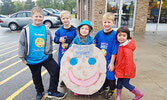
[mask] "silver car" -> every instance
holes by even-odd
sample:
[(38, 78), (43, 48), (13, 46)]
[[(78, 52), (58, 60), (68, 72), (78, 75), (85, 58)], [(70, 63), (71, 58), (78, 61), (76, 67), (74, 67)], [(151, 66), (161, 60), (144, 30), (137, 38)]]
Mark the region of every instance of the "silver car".
[[(14, 31), (19, 29), (27, 25), (27, 24), (31, 24), (32, 22), (31, 15), (31, 11), (21, 11), (16, 13), (15, 13), (9, 17), (5, 18), (1, 18), (0, 21), (1, 28), (2, 27), (6, 27), (10, 28), (11, 31)], [(44, 14), (45, 17), (44, 18), (43, 24), (47, 25), (49, 28), (52, 27), (54, 27), (60, 24), (60, 21), (58, 17), (54, 16), (49, 16), (45, 11)]]

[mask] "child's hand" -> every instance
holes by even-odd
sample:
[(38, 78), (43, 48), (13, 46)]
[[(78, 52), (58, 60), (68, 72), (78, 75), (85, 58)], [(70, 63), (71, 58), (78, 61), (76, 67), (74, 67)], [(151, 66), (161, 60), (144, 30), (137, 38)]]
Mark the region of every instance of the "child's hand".
[(110, 63), (108, 66), (108, 67), (111, 73), (114, 69), (114, 64)]
[(59, 40), (59, 42), (63, 43), (67, 40), (63, 38), (65, 37), (60, 37)]
[(92, 45), (91, 43), (91, 45), (95, 46), (94, 42)]
[(72, 46), (76, 45), (77, 44), (72, 44)]
[(27, 65), (27, 61), (25, 60), (23, 63)]

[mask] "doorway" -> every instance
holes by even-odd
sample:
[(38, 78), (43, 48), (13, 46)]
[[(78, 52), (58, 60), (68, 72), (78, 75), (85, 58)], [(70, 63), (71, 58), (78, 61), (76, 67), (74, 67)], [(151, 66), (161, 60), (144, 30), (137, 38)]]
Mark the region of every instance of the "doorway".
[(114, 24), (113, 28), (118, 28), (124, 26), (128, 27), (131, 30), (133, 30), (134, 26), (135, 16), (136, 4), (136, 0), (107, 0), (106, 5), (107, 5), (106, 8), (106, 12), (113, 12), (115, 16), (115, 26)]

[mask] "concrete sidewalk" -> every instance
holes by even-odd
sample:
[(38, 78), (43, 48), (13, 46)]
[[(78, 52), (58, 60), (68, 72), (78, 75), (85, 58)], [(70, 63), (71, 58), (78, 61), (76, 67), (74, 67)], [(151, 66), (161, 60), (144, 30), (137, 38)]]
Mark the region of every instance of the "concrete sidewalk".
[[(136, 49), (134, 53), (134, 58), (137, 69), (136, 76), (135, 78), (131, 80), (131, 84), (135, 86), (144, 93), (144, 97), (140, 100), (167, 100), (167, 32), (160, 32), (156, 33), (150, 32), (141, 33), (143, 32), (139, 32), (137, 33), (133, 33), (133, 37), (136, 43)], [(64, 87), (64, 90), (68, 92), (67, 97), (63, 100), (104, 100), (104, 98), (100, 96), (94, 95), (89, 97), (87, 96), (74, 96), (70, 90), (66, 90)], [(132, 93), (127, 90), (128, 89), (123, 88), (122, 96), (122, 100), (133, 100), (131, 99), (135, 96)], [(81, 22), (75, 19), (73, 19), (71, 24), (72, 24), (75, 26)], [(114, 93), (113, 98), (109, 99), (111, 100), (115, 100), (116, 93)], [(63, 90), (61, 87), (60, 90)]]

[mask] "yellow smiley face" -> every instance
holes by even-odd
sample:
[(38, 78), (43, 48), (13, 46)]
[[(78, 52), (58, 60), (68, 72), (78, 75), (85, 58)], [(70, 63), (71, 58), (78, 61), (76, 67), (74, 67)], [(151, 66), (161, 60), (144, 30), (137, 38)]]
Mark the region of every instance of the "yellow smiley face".
[(45, 44), (44, 39), (40, 38), (37, 38), (35, 41), (35, 45), (38, 47), (43, 47)]

